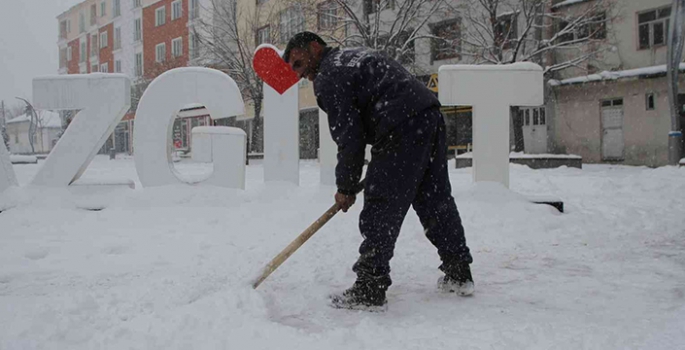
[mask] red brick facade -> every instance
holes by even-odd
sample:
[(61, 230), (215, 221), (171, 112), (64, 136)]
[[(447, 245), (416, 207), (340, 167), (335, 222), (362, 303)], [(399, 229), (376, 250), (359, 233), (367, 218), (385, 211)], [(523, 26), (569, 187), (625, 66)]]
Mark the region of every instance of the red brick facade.
[(72, 59), (67, 61), (67, 74), (78, 74), (79, 72), (80, 51), (80, 40), (77, 38), (68, 43), (67, 46), (71, 49), (72, 55)]
[[(99, 29), (99, 35), (107, 31), (107, 46), (99, 50), (99, 62), (100, 66), (106, 63), (108, 68), (107, 72), (111, 73), (114, 72), (113, 53), (114, 37), (113, 24), (111, 23)], [(102, 42), (98, 44), (102, 47)]]
[[(165, 71), (173, 68), (187, 66), (189, 55), (188, 47), (188, 0), (182, 0), (182, 16), (172, 21), (172, 2), (175, 0), (163, 0), (143, 9), (143, 37), (144, 77), (150, 79), (154, 78)], [(172, 39), (182, 38), (182, 54), (177, 57), (172, 57)], [(156, 61), (156, 46), (164, 42), (166, 46), (166, 56), (164, 62), (160, 63)], [(166, 19), (165, 24), (156, 27), (156, 10), (164, 6), (166, 9)]]

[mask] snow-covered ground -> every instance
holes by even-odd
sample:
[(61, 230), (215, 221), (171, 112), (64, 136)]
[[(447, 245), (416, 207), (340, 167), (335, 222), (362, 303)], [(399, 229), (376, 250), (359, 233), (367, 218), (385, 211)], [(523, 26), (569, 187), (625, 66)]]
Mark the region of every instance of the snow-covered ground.
[[(361, 200), (349, 213), (336, 216), (255, 291), (249, 284), (265, 264), (332, 204), (333, 189), (318, 185), (319, 168), (315, 162), (302, 162), (300, 187), (264, 184), (260, 163), (248, 166), (246, 191), (196, 187), (140, 188), (132, 159), (96, 158), (82, 178), (88, 183), (108, 179), (133, 179), (139, 188), (97, 195), (73, 195), (59, 191), (11, 189), (0, 196), (0, 223), (0, 349), (514, 349), (682, 349), (685, 343), (685, 168), (665, 167), (656, 169), (603, 165), (541, 170), (511, 164), (511, 192), (493, 184), (472, 185), (470, 169), (451, 169), (451, 179), (474, 259), (475, 297), (463, 298), (440, 294), (435, 290), (439, 261), (412, 210), (405, 221), (392, 264), (394, 284), (389, 291), (389, 311), (377, 314), (329, 309), (326, 294), (348, 287), (355, 280), (351, 270), (361, 238), (356, 229)], [(530, 204), (518, 194), (558, 196), (564, 200), (566, 213), (562, 215), (550, 206)], [(14, 165), (20, 183), (27, 184), (40, 164)], [(179, 163), (186, 173), (196, 177), (205, 169)], [(107, 207), (101, 211), (83, 210), (94, 203)]]

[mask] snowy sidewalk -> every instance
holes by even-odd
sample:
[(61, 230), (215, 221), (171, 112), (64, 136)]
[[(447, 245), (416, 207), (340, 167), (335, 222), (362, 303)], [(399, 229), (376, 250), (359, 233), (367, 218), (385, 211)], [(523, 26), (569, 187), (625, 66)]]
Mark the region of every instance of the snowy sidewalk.
[[(139, 189), (101, 198), (70, 197), (60, 192), (17, 190), (4, 193), (0, 201), (16, 206), (0, 214), (0, 349), (559, 349), (678, 349), (685, 343), (685, 168), (667, 167), (657, 169), (603, 165), (584, 165), (584, 169), (535, 170), (511, 164), (511, 192), (492, 184), (472, 185), (470, 169), (450, 170), (452, 184), (474, 258), (475, 297), (461, 298), (436, 293), (435, 282), (440, 275), (438, 255), (425, 237), (413, 210), (405, 220), (392, 264), (394, 285), (388, 290), (389, 311), (379, 315), (330, 309), (326, 304), (327, 293), (348, 287), (355, 278), (350, 269), (361, 239), (356, 227), (361, 201), (348, 213), (336, 216), (254, 292), (249, 281), (276, 254), (330, 206), (334, 189), (318, 186), (319, 169), (315, 162), (302, 162), (300, 187), (263, 185), (261, 164), (248, 166), (246, 191), (193, 187)], [(98, 156), (83, 178), (137, 178), (131, 158), (110, 161)], [(555, 195), (565, 200), (565, 215), (549, 206), (530, 204), (518, 195)], [(14, 165), (20, 182), (27, 183), (41, 164)], [(77, 209), (82, 201), (105, 201), (108, 207), (100, 213)], [(193, 166), (180, 165), (197, 177)]]

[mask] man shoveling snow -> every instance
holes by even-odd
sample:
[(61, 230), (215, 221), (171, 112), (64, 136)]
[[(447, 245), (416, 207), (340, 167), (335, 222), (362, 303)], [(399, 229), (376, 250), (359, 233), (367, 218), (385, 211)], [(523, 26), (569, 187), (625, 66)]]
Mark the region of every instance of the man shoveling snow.
[(425, 230), (426, 236), (437, 249), (442, 262), (440, 269), (446, 274), (438, 280), (438, 289), (464, 296), (473, 295), (474, 285), (469, 265), (472, 261), (457, 207), (452, 196), (447, 167), (445, 126), (438, 99), (397, 62), (377, 52), (361, 49), (347, 49), (331, 48), (317, 35), (307, 31), (295, 35), (287, 45), (283, 58), (300, 77), (313, 81), (318, 104), (328, 115), (331, 134), (338, 147), (338, 163), (336, 169), (336, 202), (345, 213), (356, 201), (355, 189), (361, 178), (366, 144), (372, 145), (372, 157), (367, 170), (363, 208), (358, 226), (364, 239), (359, 249), (360, 256), (352, 268), (358, 278), (351, 288), (330, 297), (333, 307), (351, 309), (382, 310), (386, 307), (386, 292), (391, 283), (389, 264), (402, 223), (410, 206), (416, 211)]

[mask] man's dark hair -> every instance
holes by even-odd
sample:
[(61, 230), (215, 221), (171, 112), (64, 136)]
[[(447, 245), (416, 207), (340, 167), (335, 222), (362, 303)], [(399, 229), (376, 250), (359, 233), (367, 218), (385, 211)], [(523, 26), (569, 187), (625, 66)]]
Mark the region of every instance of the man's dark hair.
[(287, 45), (284, 53), (283, 58), (286, 63), (289, 63), (289, 56), (292, 49), (298, 48), (300, 49), (307, 48), (311, 42), (316, 42), (323, 46), (327, 46), (327, 44), (321, 37), (314, 33), (306, 31), (295, 34), (292, 38), (291, 38)]

